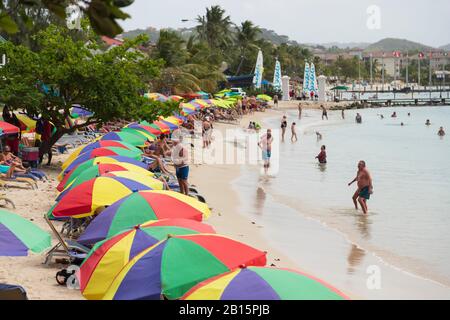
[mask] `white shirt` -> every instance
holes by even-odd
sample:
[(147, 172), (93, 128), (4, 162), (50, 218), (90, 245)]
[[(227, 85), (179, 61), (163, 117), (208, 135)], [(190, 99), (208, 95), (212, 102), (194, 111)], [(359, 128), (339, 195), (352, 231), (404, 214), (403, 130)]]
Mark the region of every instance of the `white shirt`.
[(189, 153), (187, 149), (183, 144), (179, 143), (171, 149), (171, 157), (172, 161), (177, 168), (180, 168), (185, 167), (189, 165)]

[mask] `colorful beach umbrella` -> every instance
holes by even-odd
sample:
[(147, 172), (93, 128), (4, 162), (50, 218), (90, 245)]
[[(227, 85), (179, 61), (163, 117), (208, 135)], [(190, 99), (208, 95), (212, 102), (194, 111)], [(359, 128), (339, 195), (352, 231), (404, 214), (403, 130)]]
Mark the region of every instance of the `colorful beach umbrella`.
[(166, 121), (163, 119), (161, 119), (160, 122), (166, 125), (170, 130), (171, 131), (177, 130), (179, 127), (179, 125), (177, 125), (171, 122), (167, 121)]
[(260, 100), (267, 101), (267, 102), (272, 100), (272, 97), (269, 96), (264, 94), (259, 94), (261, 95), (257, 95), (256, 98)]
[(18, 134), (20, 132), (20, 128), (17, 127), (9, 123), (2, 121), (0, 121), (0, 135)]
[(99, 141), (93, 142), (87, 145), (83, 145), (74, 150), (63, 163), (63, 166), (67, 167), (73, 160), (81, 154), (94, 149), (108, 147), (115, 147), (122, 148), (130, 150), (138, 150), (137, 148), (132, 145), (125, 142), (119, 141), (110, 140), (107, 140), (103, 141)]
[(185, 300), (343, 300), (348, 298), (335, 288), (316, 278), (300, 272), (286, 269), (281, 269), (262, 267), (249, 267), (238, 269), (209, 279), (199, 284), (190, 290), (182, 299)]
[(171, 95), (170, 97), (169, 95), (169, 100), (178, 101), (180, 101), (184, 99), (183, 97), (176, 95)]
[(89, 117), (93, 115), (94, 115), (94, 113), (90, 111), (85, 109), (78, 105), (74, 105), (74, 106), (71, 110), (71, 116), (74, 117)]
[[(56, 201), (60, 201), (70, 190), (85, 182), (98, 177), (102, 176), (117, 177), (121, 177), (125, 173), (129, 172), (134, 174), (138, 174), (144, 177), (154, 178), (154, 174), (153, 172), (142, 169), (143, 171), (138, 172), (134, 171), (129, 171), (123, 170), (106, 172), (101, 175), (94, 175), (92, 170), (86, 170), (89, 172), (84, 172), (77, 177), (73, 182), (73, 183), (63, 190), (57, 197)], [(161, 180), (156, 180), (159, 181)]]
[[(192, 235), (171, 236), (155, 245), (147, 248), (137, 254), (125, 265), (121, 265), (125, 260), (122, 256), (129, 257), (127, 249), (121, 251), (118, 258), (106, 257), (106, 261), (86, 259), (80, 270), (80, 284), (83, 295), (89, 299), (141, 300), (160, 299), (161, 295), (165, 295), (169, 299), (178, 299), (194, 286), (203, 281), (212, 277), (232, 270), (240, 266), (264, 266), (266, 262), (266, 254), (263, 252), (229, 238), (213, 234), (196, 234)], [(112, 282), (107, 291), (98, 290), (93, 294), (85, 289), (89, 286), (93, 289), (97, 286), (107, 287), (103, 281), (110, 278)], [(108, 263), (109, 267), (97, 273), (94, 279), (91, 275), (96, 271), (95, 267)], [(117, 269), (112, 270), (111, 266), (117, 262)], [(119, 273), (115, 271), (120, 268)]]
[(148, 170), (148, 165), (140, 161), (135, 160), (127, 157), (119, 156), (110, 156), (106, 157), (101, 157), (95, 158), (88, 160), (81, 164), (73, 168), (62, 170), (58, 177), (58, 181), (63, 181), (67, 179), (73, 174), (77, 173), (77, 175), (88, 168), (98, 164), (107, 163), (127, 163), (135, 165), (143, 168)]
[(62, 165), (62, 170), (71, 170), (80, 164), (90, 159), (99, 157), (118, 156), (126, 157), (132, 159), (139, 161), (142, 157), (143, 152), (138, 149), (130, 150), (122, 148), (116, 147), (105, 147), (103, 148), (99, 148), (91, 150), (81, 154), (77, 157), (71, 162)]
[(122, 163), (108, 163), (98, 164), (88, 167), (84, 170), (77, 170), (78, 166), (71, 174), (66, 175), (64, 179), (59, 183), (56, 189), (60, 192), (69, 187), (72, 187), (81, 183), (105, 174), (113, 172), (122, 171), (129, 171), (143, 175), (153, 177), (155, 174), (142, 167), (127, 163)]
[(144, 146), (147, 139), (141, 136), (134, 134), (126, 132), (110, 132), (100, 138), (99, 141), (111, 140), (116, 141), (122, 141), (138, 147), (142, 147)]
[(81, 184), (67, 192), (53, 208), (49, 211), (48, 216), (56, 218), (64, 218), (68, 217), (81, 218), (94, 215), (97, 209), (112, 205), (115, 202), (135, 192), (146, 190), (162, 190), (164, 186), (162, 181), (130, 172), (116, 172), (113, 176), (108, 174), (90, 180)]
[(24, 132), (35, 132), (36, 124), (36, 120), (33, 119), (24, 114), (19, 113), (15, 115), (17, 116), (17, 117), (20, 122), (21, 126), (21, 130)]
[(209, 226), (195, 221), (182, 219), (166, 219), (168, 220), (154, 221), (129, 229), (95, 245), (82, 265), (80, 272), (81, 291), (84, 296), (89, 299), (101, 299), (106, 292), (116, 276), (126, 264), (142, 251), (155, 245), (161, 241), (166, 240), (169, 236), (184, 235), (189, 235), (203, 233), (214, 234), (215, 232), (213, 228)]
[(91, 222), (82, 236), (80, 237), (79, 242), (85, 244), (92, 244), (110, 237), (126, 229), (145, 222), (152, 220), (179, 218), (200, 221), (209, 217), (210, 211), (208, 205), (188, 196), (172, 191), (158, 191), (144, 191), (136, 192), (118, 201), (107, 208), (97, 217)]
[(169, 134), (171, 130), (170, 131), (170, 127), (166, 124), (160, 121), (156, 121), (152, 124), (158, 127), (164, 135), (165, 134)]
[(0, 209), (0, 256), (27, 256), (29, 250), (35, 253), (40, 253), (47, 249), (51, 246), (51, 236), (29, 221), (16, 214)]
[(168, 101), (168, 97), (162, 94), (158, 93), (150, 93), (146, 96), (151, 100), (157, 101), (164, 102)]
[(126, 127), (122, 129), (121, 132), (125, 132), (137, 135), (142, 137), (149, 141), (153, 141), (156, 139), (156, 135), (153, 134), (147, 131), (142, 128), (132, 128)]
[(161, 119), (164, 121), (169, 122), (176, 125), (181, 125), (185, 120), (182, 119), (178, 116), (180, 115), (175, 115), (177, 116), (171, 116)]
[(130, 128), (139, 130), (143, 130), (147, 132), (156, 136), (158, 136), (162, 134), (162, 131), (156, 126), (152, 124), (145, 122), (143, 123), (139, 123), (141, 124), (136, 123), (128, 125), (128, 128)]

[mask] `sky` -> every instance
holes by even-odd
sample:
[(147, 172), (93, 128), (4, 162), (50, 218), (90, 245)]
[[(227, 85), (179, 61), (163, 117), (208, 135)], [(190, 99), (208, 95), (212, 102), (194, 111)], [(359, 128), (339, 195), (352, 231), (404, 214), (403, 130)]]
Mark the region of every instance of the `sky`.
[(126, 31), (138, 28), (144, 29), (150, 26), (157, 28), (169, 28), (192, 27), (196, 25), (195, 21), (181, 22), (182, 18), (193, 20), (199, 15), (203, 15), (206, 7), (213, 5), (220, 5), (225, 9), (233, 22), (239, 24), (243, 21), (250, 20), (259, 26), (276, 31), (279, 35), (285, 35), (301, 43), (360, 42), (368, 42), (372, 43), (387, 37), (400, 38), (422, 43), (431, 46), (442, 46), (450, 43), (450, 0), (444, 0), (163, 0), (135, 0), (134, 4), (124, 9), (132, 17), (120, 23)]

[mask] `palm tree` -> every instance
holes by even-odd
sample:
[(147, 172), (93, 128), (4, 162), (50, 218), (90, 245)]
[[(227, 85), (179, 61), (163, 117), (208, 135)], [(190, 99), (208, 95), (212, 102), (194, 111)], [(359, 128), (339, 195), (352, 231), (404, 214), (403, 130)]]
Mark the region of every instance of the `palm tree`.
[(160, 58), (165, 60), (167, 67), (171, 67), (183, 65), (186, 63), (189, 56), (185, 46), (185, 42), (177, 32), (170, 30), (164, 30), (164, 29), (160, 31), (160, 36), (156, 45), (155, 51), (153, 53), (154, 58)]
[[(248, 20), (243, 22), (237, 27), (236, 36), (236, 44), (239, 49), (240, 58), (240, 62), (238, 68), (237, 66), (236, 75), (240, 73), (242, 69), (247, 70), (252, 67), (251, 62), (256, 59), (257, 51), (259, 48), (256, 44), (258, 37), (261, 32), (261, 30), (250, 21)], [(250, 56), (255, 59), (251, 60)], [(245, 66), (243, 65), (245, 61)]]
[(198, 35), (199, 40), (206, 41), (212, 49), (221, 49), (223, 50), (231, 44), (230, 28), (232, 24), (230, 16), (225, 16), (225, 10), (217, 5), (206, 9), (206, 15), (197, 17), (198, 26), (196, 27), (196, 31)]

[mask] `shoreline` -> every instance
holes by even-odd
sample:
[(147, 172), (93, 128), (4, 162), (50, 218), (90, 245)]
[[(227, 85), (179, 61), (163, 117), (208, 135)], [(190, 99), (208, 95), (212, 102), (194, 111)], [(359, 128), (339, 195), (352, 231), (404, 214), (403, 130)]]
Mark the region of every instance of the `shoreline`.
[[(218, 233), (267, 252), (267, 266), (295, 269), (321, 278), (354, 299), (450, 299), (450, 287), (399, 268), (355, 243), (343, 232), (308, 214), (307, 208), (297, 201), (293, 206), (265, 188), (260, 192), (257, 180), (250, 190), (246, 189), (246, 184), (252, 183), (252, 179), (258, 179), (260, 166), (202, 164), (191, 166), (191, 183), (196, 185), (212, 210), (212, 216), (204, 222), (212, 225)], [(82, 296), (78, 290), (71, 290), (56, 284), (55, 273), (61, 269), (54, 265), (49, 267), (42, 266), (44, 255), (32, 255), (24, 258), (0, 258), (0, 282), (23, 285), (30, 299), (83, 300)], [(50, 178), (49, 182), (39, 183), (39, 190), (9, 189), (4, 193), (16, 203), (17, 210), (5, 209), (19, 214), (33, 221), (45, 230), (51, 232), (42, 217), (49, 209), (55, 197), (56, 176), (60, 165), (67, 155), (59, 155), (54, 158), (54, 166), (44, 169)], [(216, 130), (246, 127), (249, 121), (259, 121), (265, 128), (265, 122), (282, 115), (286, 110), (296, 110), (298, 103), (281, 102), (279, 108), (244, 116), (238, 125), (219, 123), (213, 124)], [(383, 291), (368, 291), (364, 288), (367, 278), (367, 266), (379, 265), (387, 285), (383, 285)], [(262, 194), (268, 207), (279, 209), (265, 212), (264, 207), (252, 207), (252, 201), (257, 201)], [(311, 127), (318, 125), (321, 121), (313, 121), (301, 127), (300, 134)], [(315, 104), (303, 109), (319, 109), (320, 104)], [(52, 245), (57, 242), (52, 234)], [(286, 229), (282, 224), (287, 222)]]
[[(342, 231), (326, 224), (316, 217), (307, 215), (305, 209), (298, 203), (293, 207), (285, 203), (270, 192), (266, 192), (277, 205), (288, 206), (297, 213), (295, 219), (302, 220), (299, 224), (308, 225), (318, 233), (323, 234), (328, 239), (321, 245), (310, 245), (302, 246), (303, 253), (301, 258), (292, 256), (284, 243), (280, 242), (284, 235), (278, 235), (279, 239), (272, 237), (278, 233), (284, 233), (279, 231), (273, 222), (267, 223), (244, 205), (252, 196), (250, 191), (240, 187), (248, 181), (249, 177), (258, 176), (257, 167), (204, 165), (201, 170), (196, 169), (193, 174), (193, 181), (205, 195), (208, 203), (213, 206), (214, 212), (213, 216), (206, 222), (212, 224), (218, 232), (238, 240), (243, 240), (253, 246), (262, 250), (268, 251), (268, 266), (272, 263), (278, 267), (293, 268), (320, 277), (354, 299), (450, 299), (450, 288), (444, 284), (411, 271), (397, 266), (384, 259), (375, 253), (365, 249), (353, 241)], [(343, 267), (356, 270), (350, 271), (358, 275), (351, 281), (330, 274), (331, 268), (320, 268), (320, 264), (307, 264), (308, 256), (314, 260), (314, 251), (331, 253), (329, 257), (321, 257), (323, 264), (333, 266), (335, 262), (338, 269)], [(376, 290), (371, 292), (364, 288), (368, 276), (364, 268), (372, 265), (378, 266), (384, 275), (386, 289), (381, 292)], [(241, 127), (249, 121), (258, 121), (262, 123), (272, 118), (281, 116), (285, 110), (291, 110), (297, 107), (290, 104), (285, 105), (281, 107), (257, 114), (244, 116), (240, 123)], [(327, 246), (344, 253), (340, 256), (333, 256), (329, 248), (324, 250)], [(310, 237), (310, 241), (318, 236), (306, 228), (304, 232)], [(310, 122), (301, 132), (319, 124), (321, 122)], [(365, 261), (362, 266), (357, 265), (362, 261), (351, 261), (352, 259)], [(232, 125), (220, 125), (221, 130)], [(259, 186), (253, 185), (253, 193)], [(246, 171), (251, 172), (244, 178)], [(349, 247), (351, 254), (346, 254)], [(221, 195), (228, 194), (226, 199)], [(318, 109), (314, 107), (306, 109)], [(211, 182), (207, 180), (219, 180)]]

